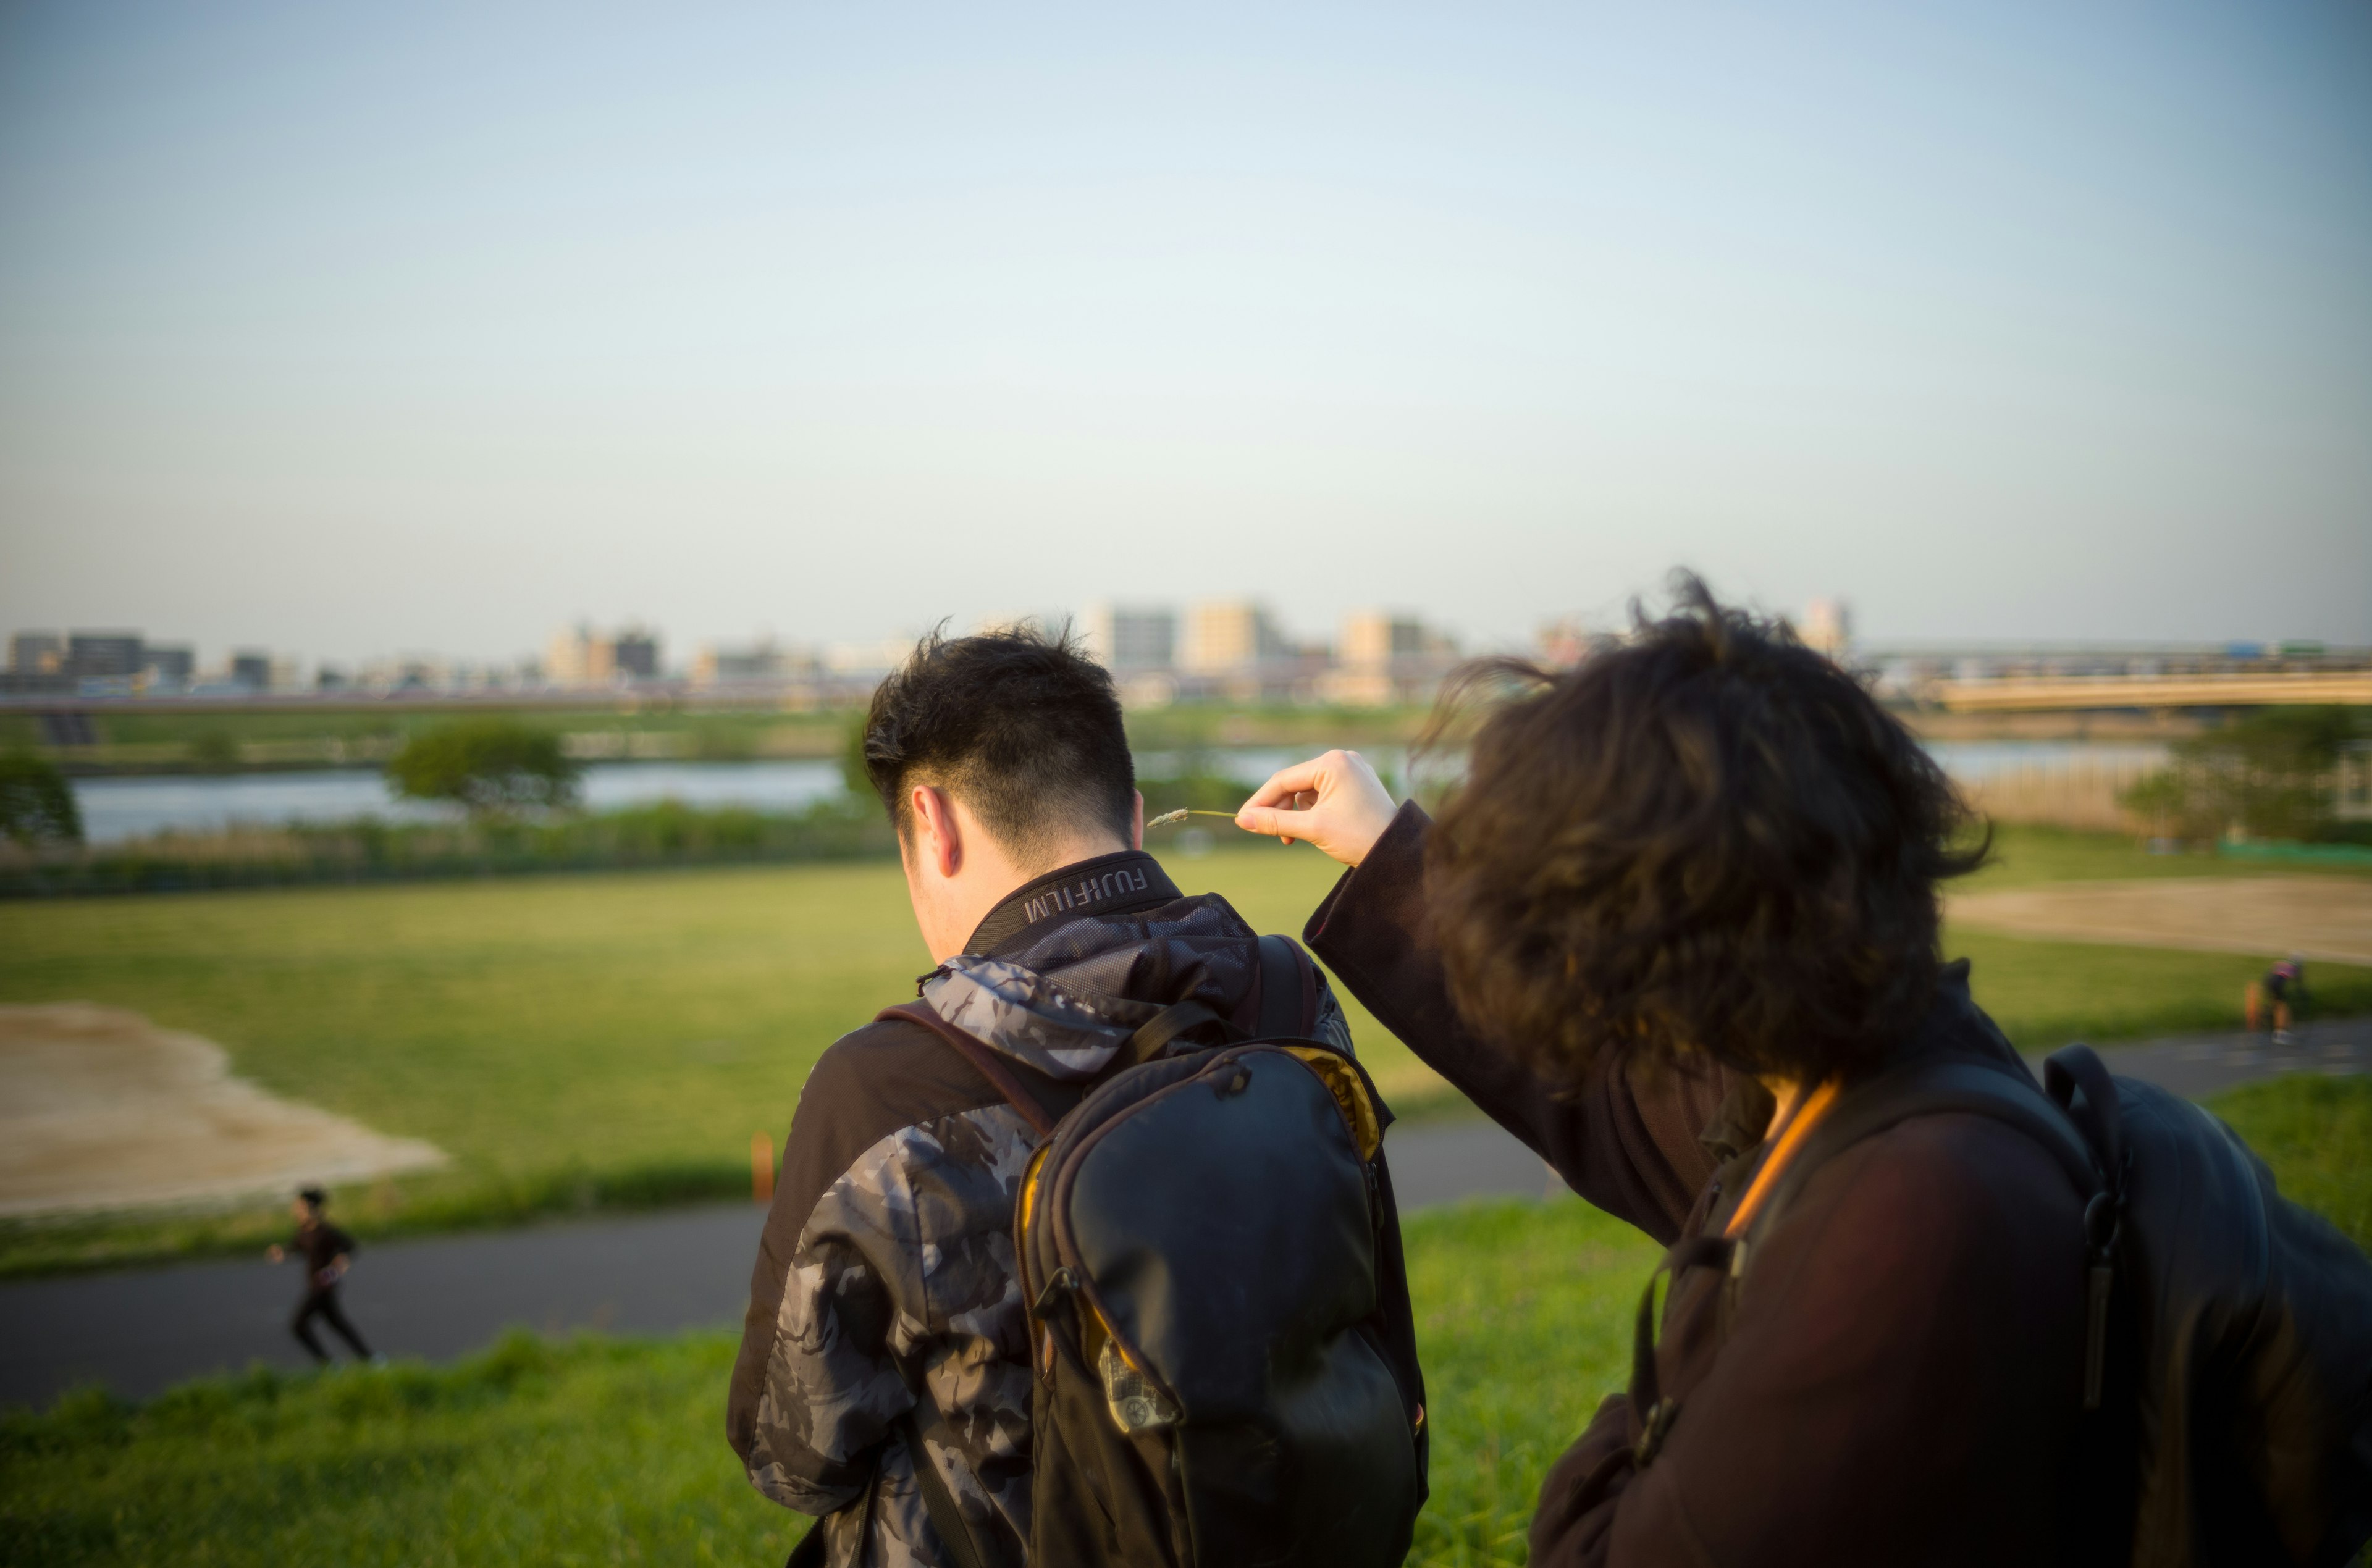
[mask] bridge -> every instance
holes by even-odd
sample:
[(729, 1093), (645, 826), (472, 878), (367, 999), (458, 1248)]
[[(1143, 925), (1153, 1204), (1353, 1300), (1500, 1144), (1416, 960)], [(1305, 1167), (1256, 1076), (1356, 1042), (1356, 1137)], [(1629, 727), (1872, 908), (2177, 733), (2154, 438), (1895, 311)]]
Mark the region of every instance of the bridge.
[(2276, 705), (2372, 705), (2372, 668), (2159, 675), (2023, 676), (1935, 681), (1921, 694), (1952, 712), (1984, 713), (2248, 707)]

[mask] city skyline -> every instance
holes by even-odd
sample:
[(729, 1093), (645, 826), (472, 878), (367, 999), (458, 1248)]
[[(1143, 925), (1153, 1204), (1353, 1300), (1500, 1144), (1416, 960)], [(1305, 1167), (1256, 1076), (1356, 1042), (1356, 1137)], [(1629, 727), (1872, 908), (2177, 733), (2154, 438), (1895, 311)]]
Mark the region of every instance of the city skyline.
[[(902, 661), (921, 633), (838, 641), (774, 637), (679, 639), (638, 617), (605, 627), (582, 620), (553, 630), (537, 650), (507, 658), (469, 659), (422, 647), (351, 661), (319, 659), (251, 637), (210, 650), (129, 627), (7, 630), (0, 688), (21, 696), (228, 694), (237, 691), (582, 690), (657, 683), (712, 689), (870, 681)], [(1540, 623), (1526, 640), (1469, 645), (1436, 621), (1409, 608), (1356, 610), (1314, 636), (1285, 623), (1261, 599), (1228, 598), (1168, 602), (1097, 600), (1079, 607), (994, 615), (940, 629), (955, 636), (1017, 624), (1066, 629), (1084, 649), (1113, 670), (1129, 700), (1161, 704), (1185, 691), (1194, 699), (1230, 696), (1228, 678), (1266, 671), (1270, 694), (1363, 705), (1419, 701), (1462, 658), (1510, 652), (1563, 666), (1580, 656), (1587, 637), (1621, 627), (1568, 617)], [(2160, 658), (2244, 665), (2253, 661), (2359, 662), (2372, 648), (2296, 638), (2206, 642), (1877, 642), (1856, 636), (1854, 607), (1837, 598), (1819, 598), (1784, 616), (1809, 645), (1875, 672), (1908, 662), (1936, 675), (1971, 656), (1992, 669), (2050, 668), (2067, 673), (2154, 671)], [(1261, 696), (1259, 681), (1232, 690), (1238, 699)]]
[(1663, 13), (1612, 6), (1480, 14), (1338, 10), (896, 17), (733, 6), (550, 22), (524, 9), (425, 6), (396, 26), (272, 0), (191, 10), (135, 0), (109, 10), (39, 2), (0, 15), (0, 625), (145, 627), (210, 648), (256, 638), (345, 664), (410, 647), (484, 662), (535, 650), (552, 625), (644, 619), (688, 641), (775, 633), (829, 643), (1099, 597), (1262, 598), (1288, 626), (1330, 627), (1358, 605), (1416, 604), (1471, 646), (1517, 645), (1560, 616), (1607, 623), (1678, 565), (1767, 610), (1843, 596), (1875, 642), (2372, 640), (2372, 13), (2331, 0), (2138, 18), (2030, 5)]

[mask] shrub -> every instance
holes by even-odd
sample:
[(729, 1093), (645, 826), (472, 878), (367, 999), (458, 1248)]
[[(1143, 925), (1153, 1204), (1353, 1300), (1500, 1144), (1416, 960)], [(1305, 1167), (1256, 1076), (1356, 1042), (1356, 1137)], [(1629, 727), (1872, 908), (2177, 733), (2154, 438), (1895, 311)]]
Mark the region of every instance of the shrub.
[(2120, 803), (2151, 836), (2209, 843), (2236, 831), (2249, 838), (2311, 841), (2330, 835), (2337, 829), (2337, 772), (2348, 744), (2365, 731), (2362, 711), (2340, 707), (2296, 707), (2255, 711), (2217, 730), (2176, 743), (2169, 767), (2146, 777), (2121, 795)]
[(0, 753), (0, 833), (25, 848), (42, 842), (80, 843), (84, 835), (78, 809), (68, 782), (54, 764), (30, 752)]
[(485, 718), (456, 722), (424, 732), (407, 742), (386, 765), (389, 781), (397, 795), (418, 799), (457, 803), (480, 815), (502, 814), (522, 808), (558, 807), (575, 803), (579, 767), (564, 755), (556, 734), (506, 719)]

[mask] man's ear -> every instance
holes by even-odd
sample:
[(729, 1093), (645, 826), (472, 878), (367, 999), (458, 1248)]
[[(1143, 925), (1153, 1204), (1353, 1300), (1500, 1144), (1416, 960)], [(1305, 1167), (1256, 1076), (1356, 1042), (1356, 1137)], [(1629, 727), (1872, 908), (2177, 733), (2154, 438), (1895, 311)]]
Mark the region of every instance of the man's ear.
[(1141, 791), (1133, 792), (1133, 810), (1130, 835), (1130, 847), (1140, 852), (1144, 847), (1145, 825), (1145, 804)]
[(941, 879), (952, 878), (959, 872), (963, 860), (962, 832), (946, 795), (935, 787), (917, 784), (911, 789), (909, 802), (915, 835), (915, 852), (918, 863), (932, 865)]

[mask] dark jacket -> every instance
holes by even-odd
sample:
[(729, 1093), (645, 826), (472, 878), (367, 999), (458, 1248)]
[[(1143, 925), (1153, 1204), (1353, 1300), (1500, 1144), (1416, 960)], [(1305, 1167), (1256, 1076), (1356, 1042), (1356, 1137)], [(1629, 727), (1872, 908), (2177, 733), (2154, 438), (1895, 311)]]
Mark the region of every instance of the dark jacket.
[(287, 1250), (305, 1259), (308, 1288), (313, 1290), (331, 1288), (337, 1282), (331, 1271), (336, 1259), (343, 1255), (351, 1257), (356, 1248), (348, 1235), (324, 1219), (317, 1218), (308, 1223), (300, 1225)]
[[(801, 1093), (762, 1238), (727, 1409), (727, 1435), (757, 1489), (778, 1503), (822, 1517), (822, 1561), (836, 1564), (926, 1565), (946, 1561), (915, 1480), (912, 1410), (925, 1397), (944, 1414), (954, 1446), (927, 1451), (993, 1565), (1022, 1563), (1031, 1521), (1031, 1370), (1011, 1237), (1017, 1187), (1037, 1139), (992, 1084), (930, 1030), (895, 1019), (857, 1029), (824, 1052)], [(1257, 933), (1215, 895), (1183, 897), (1150, 855), (1130, 851), (1064, 867), (1014, 892), (986, 917), (961, 955), (923, 978), (919, 993), (944, 1016), (997, 1050), (1027, 1089), (1057, 1113), (1077, 1101), (1131, 1033), (1169, 1003), (1192, 996), (1247, 1027), (1257, 1017)], [(1403, 1287), (1388, 1306), (1391, 1357), (1407, 1388), (1420, 1388)], [(1318, 1033), (1348, 1049), (1343, 1016), (1321, 980)]]
[[(2041, 1563), (2083, 1561), (2108, 1504), (2083, 1476), (2091, 1434), (2078, 1410), (2085, 1343), (2080, 1202), (2066, 1177), (2029, 1138), (1985, 1118), (1954, 1114), (1924, 1117), (1866, 1139), (1822, 1167), (1762, 1240), (1724, 1330), (1719, 1273), (1690, 1270), (1670, 1290), (1657, 1357), (1661, 1389), (1680, 1406), (1664, 1444), (1644, 1469), (1630, 1457), (1642, 1428), (1625, 1396), (1613, 1395), (1545, 1480), (1530, 1538), (1533, 1564)], [(1425, 926), (1420, 871), (1426, 817), (1412, 805), (1311, 918), (1306, 940), (1344, 984), (1417, 1054), (1547, 1160), (1583, 1197), (1665, 1242), (1721, 1228), (1761, 1161), (1773, 1102), (1758, 1084), (1713, 1066), (1648, 1074), (1603, 1063), (1577, 1092), (1561, 1095), (1459, 1023)], [(1910, 1051), (2018, 1060), (1968, 995), (1965, 965), (1952, 965)]]

